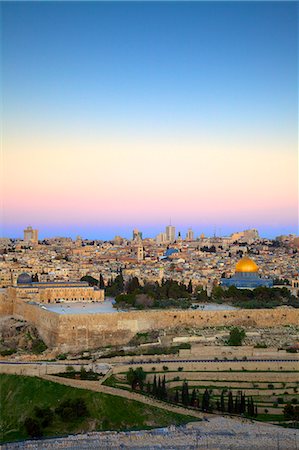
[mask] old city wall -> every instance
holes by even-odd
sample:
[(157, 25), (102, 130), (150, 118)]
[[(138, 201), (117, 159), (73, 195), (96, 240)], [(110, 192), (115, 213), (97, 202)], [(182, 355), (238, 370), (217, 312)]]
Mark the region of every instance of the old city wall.
[(222, 311), (200, 311), (164, 310), (123, 312), (104, 314), (59, 315), (59, 329), (56, 335), (56, 346), (65, 351), (73, 351), (112, 345), (120, 345), (128, 343), (137, 332), (145, 332), (154, 329), (162, 329), (190, 327), (227, 326), (232, 325), (241, 326), (272, 327), (291, 324), (298, 325), (299, 321), (299, 309), (278, 308), (274, 309)]
[(299, 321), (299, 309), (283, 308), (260, 310), (207, 311), (181, 310), (162, 310), (119, 312), (103, 314), (72, 314), (62, 315), (48, 311), (36, 305), (31, 304), (17, 297), (13, 288), (9, 288), (0, 292), (0, 315), (15, 315), (20, 316), (35, 326), (42, 338), (49, 347), (55, 347), (63, 351), (76, 351), (112, 345), (122, 345), (128, 343), (137, 332), (146, 332), (153, 329), (164, 329), (190, 327), (228, 326), (232, 325), (241, 326), (272, 327), (291, 324), (298, 325)]
[(30, 323), (34, 325), (37, 329), (42, 339), (43, 339), (47, 346), (51, 347), (55, 347), (56, 343), (59, 339), (58, 333), (59, 327), (59, 316), (52, 312), (43, 310), (43, 309), (36, 305), (33, 305), (22, 300), (17, 298), (14, 300), (13, 315), (16, 316), (20, 316)]
[(13, 309), (14, 301), (16, 296), (14, 291), (12, 291), (11, 296), (7, 289), (1, 289), (0, 292), (0, 317), (13, 315)]

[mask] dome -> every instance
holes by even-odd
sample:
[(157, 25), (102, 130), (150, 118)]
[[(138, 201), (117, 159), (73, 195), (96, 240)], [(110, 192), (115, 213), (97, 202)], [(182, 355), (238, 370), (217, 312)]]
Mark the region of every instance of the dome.
[(32, 283), (32, 281), (31, 276), (27, 273), (23, 273), (19, 275), (17, 279), (17, 284), (27, 284)]
[(257, 272), (259, 268), (258, 267), (254, 261), (247, 257), (245, 257), (241, 259), (236, 265), (235, 271), (238, 272), (244, 272), (248, 273)]

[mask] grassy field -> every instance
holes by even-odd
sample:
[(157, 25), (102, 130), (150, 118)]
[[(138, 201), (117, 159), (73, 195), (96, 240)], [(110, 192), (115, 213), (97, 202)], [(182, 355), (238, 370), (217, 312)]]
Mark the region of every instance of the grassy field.
[(45, 429), (44, 436), (57, 436), (99, 430), (125, 430), (167, 426), (171, 424), (182, 424), (194, 420), (194, 418), (173, 413), (134, 401), (128, 400), (118, 397), (70, 387), (33, 377), (10, 375), (0, 375), (1, 390), (0, 405), (0, 421), (1, 441), (4, 442), (29, 438), (23, 424), (27, 416), (32, 416), (34, 407), (49, 407), (54, 410), (59, 404), (68, 399), (84, 398), (89, 412), (89, 417), (78, 422), (63, 422), (56, 417), (51, 425)]

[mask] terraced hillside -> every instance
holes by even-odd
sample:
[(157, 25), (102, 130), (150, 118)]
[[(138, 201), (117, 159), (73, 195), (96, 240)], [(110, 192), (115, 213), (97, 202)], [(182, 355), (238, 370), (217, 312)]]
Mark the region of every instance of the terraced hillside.
[[(165, 363), (140, 365), (146, 373), (145, 383), (153, 383), (155, 376), (157, 380), (165, 377), (166, 387), (171, 396), (177, 390), (181, 391), (184, 380), (188, 382), (189, 391), (196, 390), (200, 403), (204, 392), (208, 388), (211, 398), (215, 411), (217, 401), (220, 401), (222, 391), (226, 397), (230, 390), (235, 397), (241, 390), (248, 397), (252, 397), (257, 407), (257, 419), (274, 423), (284, 421), (283, 410), (287, 402), (295, 405), (299, 404), (299, 366), (297, 362), (259, 362), (241, 361), (233, 363), (221, 361), (214, 363), (195, 362)], [(105, 384), (126, 389), (131, 388), (127, 380), (126, 374), (131, 366), (115, 366), (112, 376), (106, 380)]]

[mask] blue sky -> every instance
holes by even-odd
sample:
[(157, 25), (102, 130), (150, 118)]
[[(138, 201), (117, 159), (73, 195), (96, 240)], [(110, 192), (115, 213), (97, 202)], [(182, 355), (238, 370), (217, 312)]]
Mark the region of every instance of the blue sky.
[[(226, 199), (228, 207), (227, 215), (221, 209), (221, 200), (212, 196), (210, 203), (200, 199), (198, 209), (204, 209), (205, 219), (201, 221), (201, 214), (194, 214), (194, 203), (204, 188), (200, 179), (190, 187), (193, 196), (186, 209), (176, 199), (176, 187), (169, 178), (158, 189), (173, 189), (174, 196), (156, 200), (158, 214), (151, 220), (152, 213), (144, 211), (144, 222), (139, 220), (140, 227), (149, 224), (153, 232), (172, 214), (175, 221), (212, 231), (215, 226), (233, 230), (251, 223), (271, 234), (284, 230), (298, 233), (298, 194), (294, 166), (297, 160), (298, 106), (298, 4), (293, 2), (11, 2), (1, 3), (2, 34), (4, 161), (7, 178), (4, 184), (4, 235), (24, 227), (31, 218), (47, 233), (47, 224), (51, 218), (49, 233), (67, 234), (71, 226), (59, 211), (53, 223), (55, 201), (69, 215), (62, 202), (73, 202), (86, 188), (86, 196), (94, 196), (91, 205), (100, 204), (102, 196), (106, 195), (104, 184), (90, 185), (88, 172), (80, 173), (82, 154), (93, 165), (106, 161), (105, 172), (113, 175), (115, 166), (106, 160), (110, 147), (122, 148), (120, 143), (126, 142), (126, 158), (120, 156), (127, 179), (135, 176), (136, 170), (143, 171), (142, 183), (147, 184), (146, 197), (149, 205), (153, 205), (155, 199), (148, 194), (157, 181), (152, 175), (157, 168), (158, 155), (149, 173), (150, 153), (156, 149), (162, 156), (157, 178), (173, 170), (173, 179), (188, 180), (188, 166), (198, 166), (198, 173), (212, 169), (215, 158), (215, 147), (223, 161), (223, 173), (244, 172), (244, 179), (255, 178), (255, 174), (243, 168), (250, 152), (263, 169), (256, 177), (264, 196), (258, 210), (259, 200), (255, 192), (237, 193), (238, 201), (232, 198), (232, 192), (238, 191), (240, 180), (236, 180), (236, 190), (224, 188), (225, 179), (218, 176), (219, 190)], [(95, 228), (108, 238), (112, 223), (120, 223), (119, 235), (137, 222), (134, 207), (129, 201), (126, 215), (121, 211), (117, 214), (116, 200), (112, 195), (110, 205), (114, 202), (115, 208), (105, 205), (109, 223), (86, 208), (86, 220), (82, 223), (79, 212), (73, 219), (83, 234), (93, 237)], [(67, 148), (72, 148), (73, 172), (64, 174), (61, 170), (55, 175), (62, 186), (64, 176), (73, 193), (61, 201), (49, 183), (50, 175), (41, 181), (30, 167), (34, 148), (38, 148), (39, 157), (34, 160), (37, 171), (44, 170), (50, 158), (65, 154)], [(26, 213), (18, 206), (10, 180), (14, 167), (12, 161), (18, 159), (31, 177), (28, 183), (22, 174), (14, 180), (21, 191), (32, 199)], [(133, 187), (122, 180), (114, 186), (123, 193), (122, 203), (130, 197)], [(267, 161), (274, 158), (285, 167), (280, 180), (277, 171), (268, 167)], [(284, 189), (289, 203), (282, 217), (283, 197), (272, 198)], [(37, 185), (41, 187), (48, 209), (34, 191)], [(243, 212), (242, 197), (251, 209), (247, 215)], [(269, 211), (263, 217), (260, 212), (264, 203), (269, 205)], [(179, 149), (174, 149), (177, 142), (183, 143)], [(213, 153), (209, 161), (206, 157), (207, 153)], [(111, 136), (118, 140), (111, 145)], [(234, 213), (240, 207), (240, 217)], [(143, 144), (151, 141), (152, 148)], [(218, 207), (220, 216), (214, 214)]]

